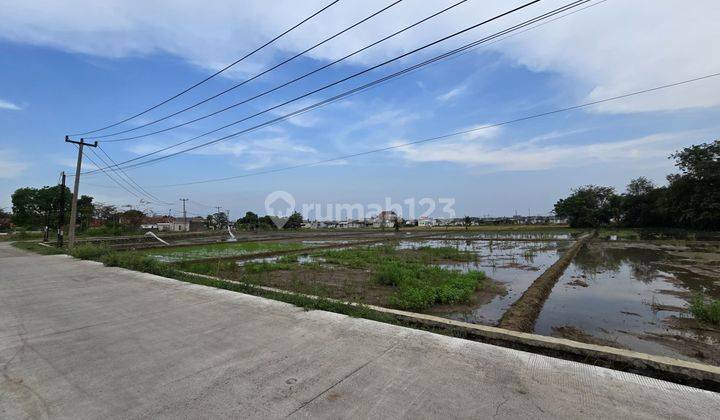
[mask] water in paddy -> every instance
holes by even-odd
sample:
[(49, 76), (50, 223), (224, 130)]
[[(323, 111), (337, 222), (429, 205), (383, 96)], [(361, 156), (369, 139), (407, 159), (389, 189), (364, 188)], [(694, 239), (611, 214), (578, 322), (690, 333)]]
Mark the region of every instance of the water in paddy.
[(448, 233), (449, 234), (439, 236), (439, 238), (446, 239), (458, 239), (481, 240), (506, 240), (529, 241), (558, 240), (570, 240), (577, 236), (577, 233), (562, 232), (520, 232), (504, 231), (502, 232), (470, 232)]
[(690, 347), (682, 341), (690, 338), (704, 345), (720, 346), (716, 335), (698, 334), (697, 330), (683, 329), (677, 318), (689, 317), (687, 312), (688, 302), (695, 294), (702, 292), (720, 298), (720, 288), (713, 270), (720, 269), (720, 258), (714, 249), (695, 249), (683, 243), (654, 244), (649, 242), (626, 243), (610, 242), (593, 242), (580, 252), (556, 284), (536, 323), (535, 333), (552, 336), (555, 328), (570, 326), (601, 340), (637, 351), (688, 359), (692, 359)]
[(495, 297), (488, 303), (460, 311), (441, 314), (442, 316), (467, 322), (489, 325), (495, 325), (508, 307), (515, 302), (533, 281), (545, 270), (556, 261), (563, 251), (570, 245), (566, 241), (548, 241), (538, 242), (520, 241), (466, 240), (441, 240), (403, 241), (399, 244), (399, 249), (415, 249), (423, 246), (440, 247), (455, 247), (462, 251), (474, 252), (478, 257), (477, 261), (448, 264), (442, 264), (443, 267), (465, 271), (472, 270), (483, 271), (491, 279), (502, 283), (508, 292)]

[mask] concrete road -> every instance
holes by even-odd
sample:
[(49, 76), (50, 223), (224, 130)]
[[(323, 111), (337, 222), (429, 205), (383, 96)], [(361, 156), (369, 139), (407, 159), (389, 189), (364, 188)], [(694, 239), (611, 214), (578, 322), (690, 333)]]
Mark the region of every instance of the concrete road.
[(0, 418), (275, 418), (279, 417), (372, 418), (714, 418), (720, 413), (720, 394), (586, 365), (320, 311), (307, 312), (285, 303), (204, 287), (59, 256), (37, 256), (18, 252), (0, 243)]

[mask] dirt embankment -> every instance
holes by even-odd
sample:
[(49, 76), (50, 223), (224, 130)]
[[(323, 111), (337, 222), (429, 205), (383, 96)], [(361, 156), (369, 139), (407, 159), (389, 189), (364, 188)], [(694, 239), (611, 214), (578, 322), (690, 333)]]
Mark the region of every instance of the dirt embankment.
[(543, 305), (549, 296), (554, 286), (570, 263), (582, 248), (596, 233), (584, 235), (580, 238), (551, 266), (536, 279), (521, 296), (503, 315), (499, 323), (499, 327), (516, 331), (525, 332), (533, 332), (536, 320), (539, 315)]

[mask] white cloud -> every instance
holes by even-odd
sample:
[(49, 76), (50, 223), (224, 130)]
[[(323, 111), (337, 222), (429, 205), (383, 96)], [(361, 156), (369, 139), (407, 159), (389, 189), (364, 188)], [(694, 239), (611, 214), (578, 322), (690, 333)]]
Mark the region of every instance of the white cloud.
[(462, 139), (466, 140), (487, 139), (496, 138), (502, 131), (502, 127), (498, 126), (488, 126), (485, 124), (480, 124), (472, 126), (463, 128), (456, 131), (461, 131), (476, 130), (462, 135)]
[(202, 155), (225, 156), (229, 162), (248, 170), (254, 170), (269, 167), (297, 164), (317, 160), (317, 150), (284, 137), (277, 137), (273, 138), (267, 138), (245, 139), (228, 142), (217, 143), (207, 148), (195, 150), (191, 154)]
[(24, 108), (14, 103), (0, 99), (0, 110), (21, 110)]
[[(690, 132), (666, 134), (656, 134), (634, 139), (586, 144), (537, 144), (533, 139), (510, 145), (492, 145), (482, 142), (468, 141), (464, 139), (421, 145), (405, 146), (395, 150), (403, 158), (412, 162), (449, 162), (501, 171), (528, 171), (543, 170), (561, 167), (581, 167), (596, 163), (652, 164), (664, 159), (671, 153), (688, 144), (688, 138), (696, 138)], [(405, 142), (398, 140), (391, 145), (398, 145)]]
[(452, 89), (442, 94), (437, 96), (437, 99), (442, 102), (446, 102), (459, 96), (463, 94), (466, 90), (466, 86), (460, 86)]
[(8, 150), (0, 150), (0, 179), (6, 179), (15, 178), (22, 174), (29, 166), (27, 163), (19, 161), (10, 157), (14, 155), (14, 153)]
[[(565, 93), (596, 99), (720, 71), (720, 54), (716, 54), (716, 40), (720, 38), (720, 2), (713, 0), (697, 0), (687, 4), (674, 0), (644, 0), (624, 1), (610, 0), (605, 3), (488, 47), (515, 62), (532, 70), (559, 74), (568, 82)], [(183, 57), (186, 61), (207, 69), (218, 69), (279, 33), (327, 3), (321, 0), (302, 2), (283, 0), (273, 2), (221, 0), (208, 4), (191, 0), (159, 0), (151, 2), (68, 0), (62, 2), (46, 0), (24, 1), (0, 0), (3, 16), (0, 37), (18, 42), (47, 46), (67, 51), (111, 58), (167, 53)], [(521, 3), (494, 0), (465, 3), (452, 11), (352, 58), (353, 63), (373, 64), (449, 34)], [(375, 0), (362, 2), (341, 2), (281, 40), (268, 51), (241, 63), (234, 74), (249, 74), (278, 61), (278, 55), (297, 52), (383, 7), (387, 2)], [(404, 2), (309, 54), (313, 58), (324, 60), (335, 59), (436, 11), (450, 4), (450, 0), (441, 3), (415, 0)], [(720, 104), (720, 80), (711, 80), (658, 93), (605, 104), (594, 108), (596, 112), (621, 113), (716, 106)], [(562, 0), (547, 0), (463, 36), (464, 41), (473, 40), (564, 4)], [(459, 43), (460, 39), (436, 45), (432, 51), (444, 51)], [(311, 124), (299, 117), (293, 121), (298, 125)]]

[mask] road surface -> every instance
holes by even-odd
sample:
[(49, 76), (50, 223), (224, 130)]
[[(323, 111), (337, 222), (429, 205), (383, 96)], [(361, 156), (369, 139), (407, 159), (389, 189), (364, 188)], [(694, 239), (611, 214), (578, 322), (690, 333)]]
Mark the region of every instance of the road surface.
[(39, 256), (20, 252), (0, 242), (0, 418), (198, 418), (221, 417), (250, 418), (306, 417), (338, 418), (714, 418), (720, 411), (720, 394), (610, 370), (321, 311), (306, 311), (280, 302), (190, 284), (60, 256)]

